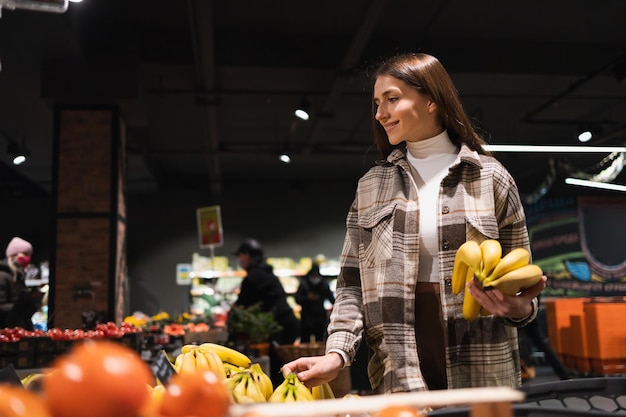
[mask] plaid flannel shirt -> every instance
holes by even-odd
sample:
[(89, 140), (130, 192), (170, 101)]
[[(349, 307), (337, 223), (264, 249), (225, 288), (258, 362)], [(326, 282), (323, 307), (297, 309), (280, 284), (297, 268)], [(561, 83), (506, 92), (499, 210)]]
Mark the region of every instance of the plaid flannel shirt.
[[(388, 158), (370, 169), (359, 181), (354, 201), (347, 215), (347, 230), (341, 257), (341, 269), (337, 283), (337, 295), (332, 314), (326, 350), (336, 349), (346, 353), (351, 363), (363, 337), (374, 352), (368, 363), (368, 375), (373, 388), (379, 392), (415, 391), (428, 389), (420, 371), (414, 328), (414, 309), (419, 247), (419, 197), (406, 157), (406, 148), (393, 150)], [(469, 322), (462, 317), (463, 293), (454, 296), (451, 291), (451, 278), (456, 250), (467, 240), (498, 239), (505, 253), (516, 247), (529, 247), (525, 217), (516, 184), (506, 169), (493, 157), (481, 155), (462, 145), (455, 162), (441, 183), (436, 221), (438, 225), (440, 286), (446, 339), (446, 356), (448, 388), (496, 386), (519, 387), (521, 380), (517, 327), (525, 325), (536, 317), (536, 299), (531, 317), (519, 322), (487, 315)]]

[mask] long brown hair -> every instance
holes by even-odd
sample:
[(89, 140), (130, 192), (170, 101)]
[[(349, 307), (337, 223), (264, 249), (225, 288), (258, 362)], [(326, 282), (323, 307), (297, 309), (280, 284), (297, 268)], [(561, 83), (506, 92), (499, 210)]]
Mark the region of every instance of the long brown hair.
[[(422, 53), (407, 53), (394, 56), (380, 64), (372, 75), (372, 86), (380, 75), (387, 75), (398, 79), (415, 89), (421, 94), (426, 94), (437, 104), (438, 116), (441, 125), (446, 129), (451, 140), (459, 147), (463, 142), (471, 149), (483, 154), (488, 154), (482, 147), (486, 143), (481, 136), (477, 133), (463, 107), (456, 89), (449, 75), (441, 63), (433, 56)], [(381, 125), (375, 118), (377, 107), (372, 100), (372, 111), (374, 139), (381, 156), (385, 159), (397, 145), (390, 145), (386, 132)]]

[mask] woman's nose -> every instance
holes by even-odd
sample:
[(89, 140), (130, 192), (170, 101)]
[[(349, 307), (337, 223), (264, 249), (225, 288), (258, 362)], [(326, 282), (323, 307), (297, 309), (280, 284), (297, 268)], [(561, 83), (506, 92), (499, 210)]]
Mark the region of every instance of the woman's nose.
[(375, 119), (379, 121), (381, 121), (385, 120), (388, 116), (387, 112), (384, 110), (383, 106), (378, 106), (377, 111), (376, 109)]

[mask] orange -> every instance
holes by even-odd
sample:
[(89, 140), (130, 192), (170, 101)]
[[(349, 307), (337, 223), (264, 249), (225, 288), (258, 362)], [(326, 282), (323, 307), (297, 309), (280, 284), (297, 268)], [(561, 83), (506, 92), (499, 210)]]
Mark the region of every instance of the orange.
[(53, 417), (43, 400), (36, 394), (18, 386), (0, 384), (0, 416), (5, 417)]
[(173, 417), (191, 416), (198, 417), (221, 417), (227, 414), (228, 409), (230, 405), (230, 395), (227, 389), (222, 382), (213, 371), (199, 369), (198, 371), (184, 374), (177, 374), (172, 377), (164, 392), (161, 396), (161, 407), (160, 411), (162, 416)]
[(144, 404), (149, 400), (150, 394), (145, 386), (154, 384), (154, 378), (150, 369), (137, 353), (126, 346), (113, 342), (102, 340), (97, 341), (87, 340), (79, 345), (53, 363), (51, 372), (43, 377), (43, 393), (45, 400), (55, 417), (83, 417), (87, 415), (91, 417), (135, 417)]
[(399, 405), (401, 406), (388, 406), (383, 408), (377, 413), (376, 413), (375, 417), (424, 417), (424, 415), (420, 412), (414, 408), (409, 406)]

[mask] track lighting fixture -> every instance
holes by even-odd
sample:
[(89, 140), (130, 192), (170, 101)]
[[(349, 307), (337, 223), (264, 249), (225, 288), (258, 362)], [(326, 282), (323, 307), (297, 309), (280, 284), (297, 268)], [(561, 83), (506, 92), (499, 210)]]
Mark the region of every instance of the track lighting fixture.
[(304, 97), (295, 111), (295, 115), (300, 119), (305, 121), (309, 119), (310, 117), (311, 105), (309, 101), (305, 98)]
[(22, 9), (26, 10), (46, 12), (57, 13), (64, 13), (68, 8), (68, 0), (0, 0), (0, 9), (4, 8), (8, 10)]
[(4, 137), (8, 143), (7, 148), (7, 153), (12, 157), (12, 161), (14, 165), (20, 165), (25, 162), (30, 153), (24, 143), (24, 139), (22, 140), (22, 144), (20, 144), (13, 139), (3, 131), (0, 129), (0, 135)]
[(577, 132), (577, 137), (580, 142), (585, 143), (591, 140), (595, 136), (601, 135), (601, 129), (599, 126), (591, 125), (584, 126), (580, 126)]
[(23, 144), (21, 145), (14, 141), (10, 141), (7, 147), (7, 153), (13, 157), (12, 161), (14, 165), (20, 165), (25, 162), (30, 153), (29, 151)]
[(291, 158), (289, 154), (286, 152), (284, 152), (279, 155), (279, 160), (284, 163), (287, 164), (288, 164), (291, 162)]

